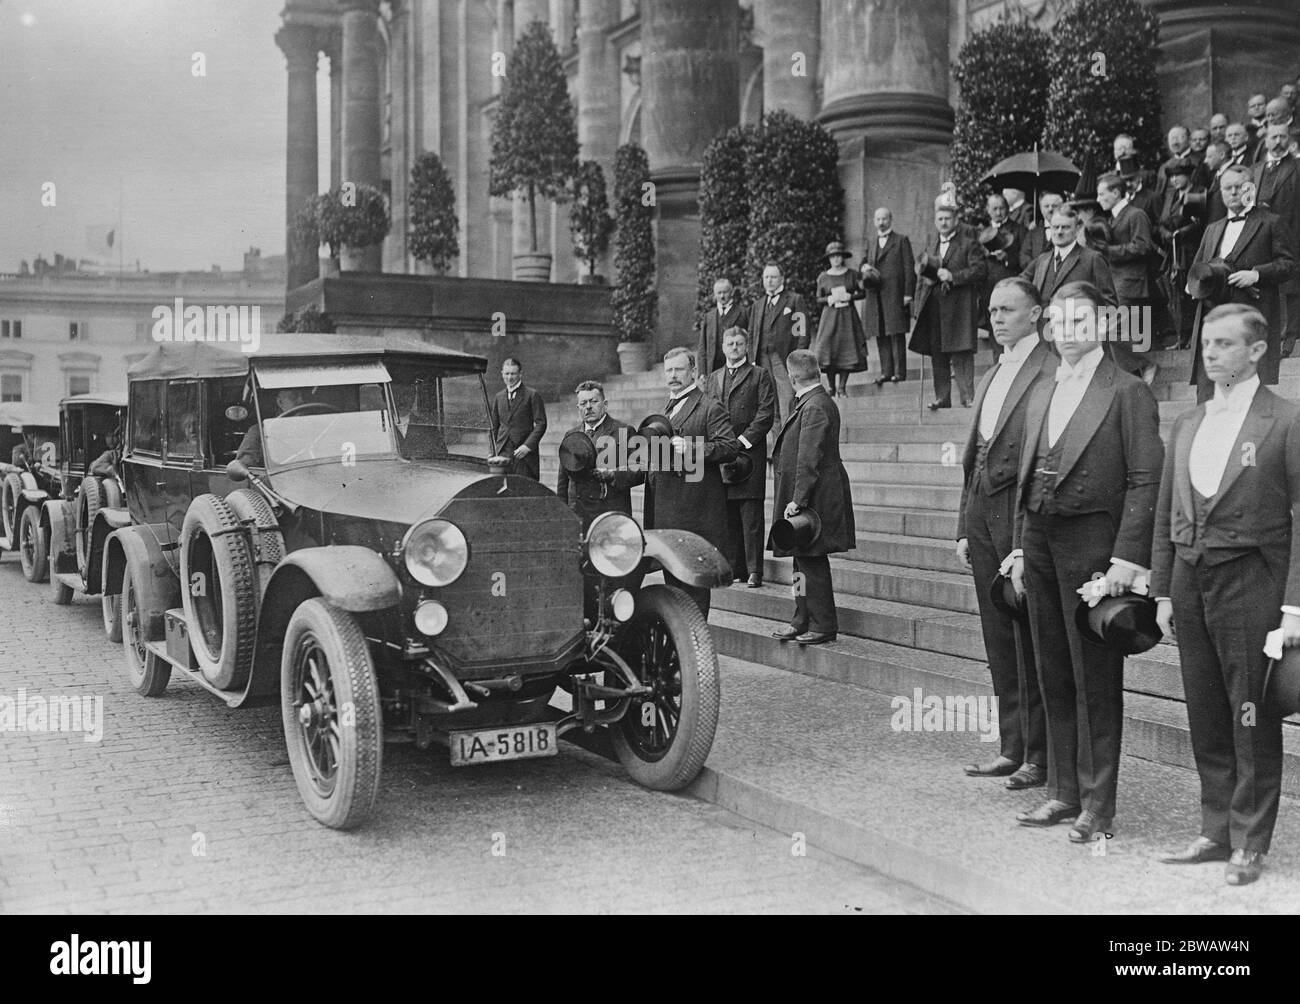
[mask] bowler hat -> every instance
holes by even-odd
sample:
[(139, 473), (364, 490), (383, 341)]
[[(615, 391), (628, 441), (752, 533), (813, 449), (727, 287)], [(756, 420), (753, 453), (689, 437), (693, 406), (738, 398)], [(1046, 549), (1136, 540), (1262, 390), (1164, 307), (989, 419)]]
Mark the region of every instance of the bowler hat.
[(563, 437), (558, 451), (560, 465), (569, 474), (585, 474), (591, 472), (596, 467), (596, 448), (590, 437), (582, 430), (572, 430)]
[(989, 252), (1008, 250), (1014, 242), (1014, 234), (1000, 230), (995, 224), (991, 224), (981, 229), (978, 236), (981, 245)]
[(841, 241), (832, 241), (827, 246), (823, 257), (828, 259), (831, 255), (836, 254), (842, 255), (846, 259), (851, 258), (852, 254)]
[(754, 467), (752, 458), (745, 452), (739, 452), (734, 460), (720, 465), (720, 472), (723, 483), (728, 485), (741, 484), (747, 481), (753, 472)]
[(1264, 682), (1264, 700), (1265, 708), (1270, 714), (1284, 716), (1300, 712), (1300, 645), (1284, 649), (1281, 659), (1270, 660), (1266, 672)]
[(1222, 293), (1230, 268), (1221, 258), (1206, 262), (1198, 262), (1192, 265), (1188, 273), (1188, 290), (1193, 299), (1201, 300), (1217, 298)]
[(993, 577), (989, 587), (989, 596), (994, 608), (1008, 617), (1028, 624), (1028, 608), (1025, 594), (1017, 593), (1010, 577), (999, 573)]
[(670, 420), (667, 416), (656, 413), (648, 416), (639, 424), (637, 432), (645, 436), (656, 437), (671, 437), (674, 433)]
[(782, 551), (794, 551), (810, 546), (821, 534), (821, 521), (816, 512), (810, 509), (803, 509), (792, 517), (779, 519), (773, 523), (770, 535), (771, 542), (775, 549)]
[(1117, 597), (1105, 596), (1094, 606), (1089, 606), (1086, 600), (1081, 600), (1075, 611), (1076, 626), (1085, 640), (1101, 645), (1123, 655), (1136, 655), (1150, 650), (1162, 639), (1162, 633), (1156, 622), (1156, 603), (1151, 597), (1128, 593)]

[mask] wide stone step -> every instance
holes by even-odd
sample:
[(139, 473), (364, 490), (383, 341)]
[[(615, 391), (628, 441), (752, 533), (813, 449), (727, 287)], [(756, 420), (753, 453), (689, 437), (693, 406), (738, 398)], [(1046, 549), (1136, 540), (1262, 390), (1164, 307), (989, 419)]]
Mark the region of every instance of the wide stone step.
[[(956, 697), (993, 695), (987, 668), (982, 662), (914, 647), (844, 636), (827, 645), (803, 647), (771, 638), (772, 631), (784, 626), (785, 621), (758, 617), (715, 607), (709, 622), (720, 654), (801, 674), (860, 687), (884, 694), (911, 697), (918, 687), (924, 694)], [(1195, 768), (1184, 704), (1171, 699), (1137, 692), (1125, 692), (1123, 749), (1126, 754), (1191, 769)], [(1285, 755), (1282, 788), (1287, 795), (1300, 795), (1300, 726), (1289, 722), (1284, 728)]]
[(852, 496), (855, 504), (882, 505), (900, 507), (910, 506), (932, 510), (956, 512), (960, 503), (961, 487), (919, 487), (915, 485), (880, 483), (851, 483)]
[[(831, 558), (832, 575), (837, 598), (855, 596), (954, 612), (976, 613), (978, 609), (974, 584), (969, 573), (946, 572), (927, 569), (920, 570), (882, 563), (856, 560), (837, 555)], [(790, 559), (776, 559), (769, 556), (764, 563), (764, 580), (770, 584), (790, 586), (793, 566)]]

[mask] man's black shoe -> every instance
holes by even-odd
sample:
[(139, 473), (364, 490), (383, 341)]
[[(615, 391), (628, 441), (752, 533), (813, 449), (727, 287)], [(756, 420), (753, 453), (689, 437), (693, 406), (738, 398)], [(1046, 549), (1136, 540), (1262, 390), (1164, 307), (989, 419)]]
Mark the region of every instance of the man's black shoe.
[(1161, 857), (1160, 862), (1168, 864), (1197, 864), (1218, 861), (1227, 861), (1231, 855), (1231, 849), (1226, 845), (1220, 844), (1203, 836), (1198, 836), (1188, 847), (1181, 851), (1169, 853)]
[(1046, 785), (1046, 768), (1037, 764), (1024, 763), (1014, 773), (1010, 775), (1005, 783), (1005, 787), (1010, 790), (1021, 790)]
[(1052, 799), (1047, 801), (1034, 810), (1018, 814), (1016, 818), (1020, 825), (1035, 827), (1047, 827), (1075, 818), (1080, 814), (1080, 806), (1072, 805), (1059, 800)]
[(794, 640), (801, 645), (816, 645), (835, 641), (837, 636), (835, 633), (809, 631), (798, 635)]
[(785, 641), (796, 640), (803, 632), (799, 629), (791, 627), (785, 629), (771, 632), (771, 636), (781, 641)]
[(935, 411), (942, 409), (947, 409), (951, 408), (951, 402), (933, 401), (927, 405), (928, 410)]
[(992, 760), (981, 763), (970, 763), (963, 768), (966, 776), (985, 777), (1001, 777), (1009, 775), (1015, 772), (1019, 765), (1016, 760), (1002, 755)]

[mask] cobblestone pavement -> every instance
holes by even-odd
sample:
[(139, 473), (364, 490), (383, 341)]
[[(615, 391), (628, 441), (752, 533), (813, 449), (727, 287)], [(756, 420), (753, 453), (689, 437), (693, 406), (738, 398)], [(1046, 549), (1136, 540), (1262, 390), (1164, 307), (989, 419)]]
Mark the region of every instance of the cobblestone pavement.
[(948, 906), (911, 887), (813, 849), (798, 857), (792, 836), (768, 830), (701, 801), (647, 791), (627, 780), (614, 765), (566, 744), (559, 757), (453, 771), (443, 751), (389, 746), (377, 810), (363, 830), (334, 832), (313, 822), (301, 804), (287, 762), (278, 708), (231, 711), (195, 684), (175, 678), (162, 698), (143, 699), (127, 683), (121, 650), (103, 637), (98, 603), (79, 597), (69, 609), (53, 606), (46, 587), (26, 583), (12, 554), (0, 561), (0, 696), (75, 695), (103, 698), (103, 737), (96, 743), (77, 733), (0, 731), (0, 913), (497, 911), (922, 913), (951, 912)]

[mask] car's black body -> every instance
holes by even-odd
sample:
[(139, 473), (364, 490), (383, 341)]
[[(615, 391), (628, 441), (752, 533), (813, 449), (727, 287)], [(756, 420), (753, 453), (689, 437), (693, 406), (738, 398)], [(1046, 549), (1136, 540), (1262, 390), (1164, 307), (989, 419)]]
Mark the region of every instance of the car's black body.
[[(130, 521), (108, 536), (101, 569), (105, 596), (121, 593), (128, 668), (139, 692), (156, 697), (177, 668), (234, 707), (280, 702), (292, 766), (306, 805), (327, 826), (356, 826), (372, 807), (384, 738), (446, 743), (474, 757), (487, 738), (465, 739), (469, 731), (500, 728), (501, 757), (534, 755), (519, 743), (546, 742), (572, 728), (593, 729), (618, 722), (613, 743), (632, 774), (650, 787), (679, 788), (698, 773), (712, 740), (717, 708), (716, 657), (700, 611), (678, 590), (640, 584), (646, 570), (663, 566), (690, 583), (712, 586), (731, 580), (725, 560), (695, 535), (608, 522), (584, 538), (579, 519), (547, 487), (508, 473), (505, 458), (489, 458), (485, 359), (410, 340), (300, 334), (267, 339), (254, 357), (220, 345), (166, 343), (132, 367), (122, 470)], [(310, 401), (274, 415), (273, 402), (284, 388), (311, 388)], [(551, 706), (558, 687), (572, 697), (570, 713)], [(178, 439), (177, 410), (199, 433)], [(603, 576), (593, 567), (592, 550), (603, 566), (626, 574)], [(235, 459), (241, 448), (245, 461), (263, 452), (264, 469)], [(255, 449), (246, 431), (260, 416)]]

